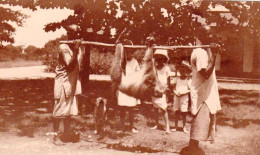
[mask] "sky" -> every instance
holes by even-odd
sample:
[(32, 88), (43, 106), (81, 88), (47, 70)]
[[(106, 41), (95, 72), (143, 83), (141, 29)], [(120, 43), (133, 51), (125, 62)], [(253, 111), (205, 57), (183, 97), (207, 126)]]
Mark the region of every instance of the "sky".
[(43, 30), (44, 26), (45, 25), (52, 22), (57, 22), (67, 18), (69, 15), (73, 14), (73, 11), (68, 9), (37, 9), (37, 11), (32, 11), (29, 9), (24, 9), (20, 7), (11, 7), (12, 10), (19, 10), (23, 13), (29, 16), (29, 17), (24, 20), (24, 23), (22, 27), (18, 27), (16, 24), (12, 24), (15, 28), (16, 26), (16, 31), (13, 37), (15, 42), (13, 45), (17, 46), (21, 45), (25, 48), (30, 45), (37, 46), (35, 47), (42, 48), (49, 40), (53, 40), (67, 33), (63, 28), (57, 30), (53, 32), (52, 31), (47, 33)]

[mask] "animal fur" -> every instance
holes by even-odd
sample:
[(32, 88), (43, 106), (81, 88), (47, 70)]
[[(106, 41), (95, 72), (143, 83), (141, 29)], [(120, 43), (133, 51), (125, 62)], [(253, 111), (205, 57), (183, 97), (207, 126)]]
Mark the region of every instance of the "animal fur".
[(114, 58), (112, 62), (111, 68), (110, 70), (110, 74), (111, 80), (115, 83), (119, 85), (121, 81), (121, 76), (122, 70), (124, 70), (126, 63), (124, 51), (123, 45), (120, 43), (116, 45), (116, 48)]
[(107, 102), (107, 99), (105, 99), (101, 97), (97, 98), (96, 100), (94, 112), (95, 129), (94, 133), (95, 132), (97, 134), (103, 134), (104, 130), (104, 127), (106, 119)]
[(149, 100), (154, 93), (155, 90), (162, 92), (165, 90), (157, 81), (158, 81), (155, 73), (153, 55), (153, 49), (149, 47), (146, 50), (145, 55), (143, 59), (143, 64), (140, 70), (136, 72), (132, 73), (133, 74), (122, 78), (122, 73), (124, 65), (126, 64), (124, 56), (125, 56), (123, 46), (122, 44), (117, 44), (116, 48), (115, 55), (111, 69), (111, 81), (112, 79), (114, 89), (118, 89), (123, 92), (129, 95), (140, 99)]
[(82, 72), (83, 70), (83, 60), (85, 53), (85, 46), (81, 45), (79, 48), (78, 54), (77, 58), (79, 67), (79, 72)]

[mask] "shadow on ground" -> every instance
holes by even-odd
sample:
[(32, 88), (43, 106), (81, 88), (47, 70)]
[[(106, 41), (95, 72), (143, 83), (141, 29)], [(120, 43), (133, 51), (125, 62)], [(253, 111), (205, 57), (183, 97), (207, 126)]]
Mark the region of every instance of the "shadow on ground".
[[(107, 144), (107, 146), (116, 149), (129, 150), (135, 152), (159, 152), (163, 150), (173, 151), (178, 150), (185, 145), (188, 140), (189, 136), (182, 133), (176, 139), (176, 133), (168, 135), (163, 132), (164, 128), (164, 124), (163, 120), (159, 121), (162, 125), (161, 129), (156, 131), (152, 131), (148, 128), (152, 125), (153, 116), (152, 105), (142, 104), (135, 109), (136, 114), (135, 123), (141, 135), (133, 135), (130, 131), (122, 132), (117, 132), (120, 127), (118, 113), (116, 106), (116, 101), (115, 96), (111, 91), (111, 83), (103, 81), (90, 81), (88, 85), (88, 89), (84, 96), (80, 96), (80, 115), (76, 117), (73, 126), (74, 129), (83, 133), (82, 139), (86, 141), (96, 141)], [(11, 81), (4, 80), (0, 81), (0, 132), (13, 133), (18, 136), (25, 136), (30, 137), (39, 136), (43, 136), (52, 129), (52, 120), (51, 115), (53, 104), (53, 89), (54, 83), (53, 79), (43, 79), (41, 80), (9, 80)], [(222, 110), (219, 112), (217, 122), (221, 126), (229, 126), (235, 128), (243, 128), (248, 126), (251, 124), (260, 124), (260, 109), (259, 92), (255, 91), (220, 90), (220, 94), (222, 106)], [(94, 128), (93, 115), (94, 105), (96, 98), (101, 96), (108, 99), (110, 106), (108, 112), (108, 119), (106, 127), (105, 136), (101, 138), (93, 133)], [(169, 109), (169, 114), (172, 128), (174, 125), (174, 113)], [(190, 116), (189, 121), (192, 120)], [(175, 141), (172, 140), (174, 136)]]

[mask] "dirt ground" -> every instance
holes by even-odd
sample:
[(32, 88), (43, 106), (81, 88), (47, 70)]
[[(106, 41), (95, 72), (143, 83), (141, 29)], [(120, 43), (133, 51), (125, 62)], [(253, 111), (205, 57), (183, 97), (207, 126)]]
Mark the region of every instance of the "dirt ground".
[[(143, 104), (135, 108), (136, 115), (135, 120), (136, 127), (140, 133), (134, 134), (128, 131), (121, 133), (117, 132), (119, 127), (119, 119), (115, 104), (115, 99), (113, 95), (110, 91), (110, 82), (106, 81), (90, 81), (89, 85), (89, 89), (85, 97), (80, 97), (80, 107), (81, 111), (80, 115), (74, 118), (73, 129), (82, 133), (80, 143), (69, 143), (64, 146), (56, 146), (52, 144), (52, 136), (46, 134), (52, 131), (52, 121), (51, 114), (53, 103), (53, 79), (27, 80), (0, 80), (0, 154), (83, 154), (145, 154), (149, 153), (154, 154), (178, 154), (181, 148), (188, 145), (189, 135), (179, 131), (168, 134), (164, 133), (164, 123), (161, 117), (160, 121), (161, 127), (157, 130), (151, 130), (152, 122), (152, 113), (151, 105)], [(217, 125), (218, 123), (217, 134), (217, 139), (215, 145), (208, 142), (203, 142), (199, 145), (209, 154), (260, 154), (260, 108), (259, 91), (255, 91), (231, 90), (221, 89), (220, 93), (222, 109), (218, 114)], [(104, 138), (100, 138), (99, 136), (94, 134), (93, 107), (95, 100), (98, 96), (106, 97), (109, 101), (110, 107), (108, 111), (108, 119)], [(170, 122), (171, 127), (174, 127), (174, 117), (173, 112), (169, 108)], [(190, 127), (190, 123), (188, 123), (188, 130)]]

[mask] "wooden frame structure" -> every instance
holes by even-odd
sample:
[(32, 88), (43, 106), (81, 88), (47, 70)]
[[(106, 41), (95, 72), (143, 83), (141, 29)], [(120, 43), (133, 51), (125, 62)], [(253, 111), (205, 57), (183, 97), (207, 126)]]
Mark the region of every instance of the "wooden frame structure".
[[(157, 49), (161, 49), (172, 50), (180, 48), (186, 49), (201, 48), (209, 48), (212, 46), (208, 45), (201, 45), (193, 46), (185, 45), (181, 45), (179, 46), (155, 46), (152, 48)], [(82, 41), (82, 43), (80, 44), (91, 45), (101, 46), (108, 47), (114, 47), (117, 45), (115, 44), (111, 44), (98, 42), (88, 41)], [(126, 48), (128, 48), (143, 49), (147, 47), (148, 46), (142, 45), (122, 45)], [(60, 41), (60, 43), (67, 44), (71, 44), (74, 42), (72, 41)]]
[[(84, 74), (81, 78), (82, 80), (82, 90), (84, 93), (87, 89), (87, 84), (86, 84), (89, 80), (89, 76), (90, 58), (90, 52), (87, 52), (85, 55), (86, 61), (84, 62), (85, 70), (83, 66)], [(172, 51), (176, 49), (186, 49), (203, 48), (213, 48), (209, 45), (199, 45), (197, 46), (181, 45), (179, 46), (153, 46), (154, 49), (163, 49), (167, 50)], [(108, 47), (114, 47), (117, 45), (115, 44), (111, 44), (99, 42), (87, 41), (82, 41), (81, 44), (86, 45), (90, 45)], [(124, 48), (139, 49), (144, 49), (148, 47), (145, 45), (123, 45)], [(71, 40), (64, 40), (59, 42), (61, 44), (72, 44), (75, 42)], [(177, 75), (177, 71), (176, 70), (175, 76)], [(89, 46), (86, 46), (86, 48), (89, 48)]]

